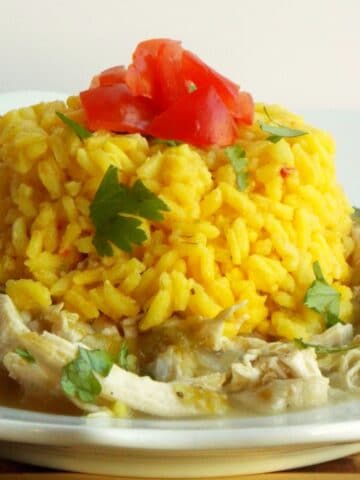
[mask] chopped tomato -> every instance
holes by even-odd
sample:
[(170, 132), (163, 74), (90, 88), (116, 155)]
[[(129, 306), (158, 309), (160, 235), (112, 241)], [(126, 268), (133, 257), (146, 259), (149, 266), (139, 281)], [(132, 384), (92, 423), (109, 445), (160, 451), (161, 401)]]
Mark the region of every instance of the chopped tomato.
[(110, 68), (109, 68), (101, 72), (99, 76), (99, 86), (103, 86), (116, 84), (121, 83), (125, 83), (126, 70), (124, 66), (115, 66)]
[(182, 72), (182, 56), (183, 50), (179, 42), (173, 40), (163, 39), (155, 39), (140, 43), (136, 49), (133, 56), (133, 62), (129, 67), (126, 76), (126, 82), (133, 94), (144, 96), (151, 98), (160, 109), (165, 109), (187, 91)]
[(130, 90), (133, 94), (152, 98), (156, 94), (157, 80), (156, 64), (160, 48), (166, 43), (179, 44), (179, 42), (166, 39), (152, 39), (139, 43), (133, 54), (133, 63), (128, 68), (126, 76), (126, 82)]
[(215, 88), (224, 102), (230, 109), (234, 109), (235, 102), (240, 88), (234, 83), (227, 79), (204, 63), (202, 60), (192, 53), (184, 49), (182, 62), (183, 64), (183, 74), (186, 79), (192, 81), (198, 88), (203, 87), (207, 87), (211, 85)]
[[(235, 137), (236, 124), (249, 124), (253, 122), (254, 107), (251, 95), (241, 91), (237, 85), (211, 68), (190, 52), (183, 49), (180, 42), (168, 39), (152, 39), (140, 43), (135, 50), (132, 63), (127, 70), (121, 66), (112, 67), (94, 78), (90, 90), (81, 93), (81, 97), (87, 120), (88, 127), (93, 130), (98, 129), (106, 129), (116, 131), (146, 133), (166, 139), (175, 139), (201, 146), (216, 144), (222, 146), (231, 144)], [(196, 89), (190, 94), (189, 89)]]
[(80, 93), (80, 98), (85, 112), (87, 127), (91, 130), (97, 130), (102, 129), (119, 132), (139, 132), (143, 134), (156, 113), (156, 111), (150, 99), (142, 97), (136, 97), (132, 95), (127, 86), (123, 84), (116, 84), (109, 86), (102, 86), (84, 91)]
[(233, 117), (213, 86), (200, 88), (180, 98), (165, 111), (155, 117), (153, 121), (147, 129), (146, 133), (159, 138), (179, 140), (199, 146), (216, 145), (222, 146), (229, 145), (235, 140), (235, 130)]
[(159, 49), (156, 67), (156, 75), (157, 89), (153, 98), (155, 102), (161, 109), (165, 109), (180, 98), (182, 96), (188, 93), (188, 88), (183, 76), (182, 65), (182, 60), (183, 50), (178, 42), (166, 42)]
[(100, 86), (99, 75), (94, 75), (96, 76), (92, 77), (89, 88), (96, 88)]
[(250, 125), (253, 123), (254, 111), (254, 103), (251, 95), (247, 92), (239, 91), (238, 95), (235, 101), (235, 105), (233, 109), (233, 113), (236, 119), (237, 123), (242, 124)]

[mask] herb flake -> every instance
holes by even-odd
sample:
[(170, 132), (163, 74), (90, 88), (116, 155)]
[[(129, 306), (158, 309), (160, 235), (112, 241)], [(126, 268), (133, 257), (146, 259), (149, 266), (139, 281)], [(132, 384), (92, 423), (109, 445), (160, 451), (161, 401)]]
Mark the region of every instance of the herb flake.
[(282, 125), (274, 121), (271, 117), (266, 107), (264, 105), (264, 111), (270, 122), (274, 123), (276, 125), (270, 125), (265, 123), (261, 121), (258, 122), (261, 130), (271, 135), (266, 139), (272, 143), (276, 143), (283, 138), (291, 138), (300, 136), (308, 134), (308, 132), (301, 130), (297, 129), (293, 129)]
[(159, 139), (155, 139), (154, 142), (154, 143), (172, 147), (177, 146), (181, 144), (182, 143), (176, 140)]
[(128, 362), (129, 350), (127, 344), (124, 342), (123, 342), (120, 348), (118, 355), (117, 362), (120, 367), (126, 370), (128, 370)]
[(170, 210), (166, 204), (158, 197), (145, 187), (145, 186), (139, 179), (130, 187), (124, 184), (118, 182), (117, 174), (118, 170), (115, 166), (110, 166), (105, 174), (101, 183), (90, 206), (90, 217), (96, 229), (95, 235), (93, 239), (93, 243), (99, 255), (104, 256), (112, 256), (113, 252), (112, 243), (121, 249), (127, 252), (132, 252), (132, 244), (140, 245), (148, 238), (141, 227), (141, 220), (130, 215), (142, 217), (151, 220), (158, 221), (163, 220), (163, 216), (162, 212)]
[(232, 166), (236, 176), (236, 181), (238, 190), (243, 191), (245, 190), (248, 184), (248, 171), (247, 173), (248, 165), (248, 161), (245, 150), (239, 145), (236, 145), (225, 148), (225, 152)]
[(352, 219), (357, 222), (360, 222), (360, 208), (357, 207), (353, 207)]
[(197, 90), (197, 86), (192, 82), (191, 81), (188, 85), (188, 92), (191, 93), (192, 93)]
[(314, 348), (314, 349), (316, 353), (321, 355), (337, 353), (345, 352), (356, 348), (359, 348), (360, 346), (359, 344), (355, 344), (339, 346), (330, 347), (322, 345), (315, 344), (304, 342), (302, 338), (295, 338), (294, 342), (296, 346), (302, 349), (309, 348)]
[(62, 113), (58, 111), (55, 112), (58, 117), (67, 126), (82, 140), (86, 139), (92, 136), (93, 134), (83, 126), (78, 123), (65, 115)]
[(313, 269), (315, 277), (315, 281), (311, 284), (306, 293), (304, 303), (307, 307), (315, 311), (324, 315), (326, 329), (338, 323), (343, 323), (342, 322), (339, 316), (340, 310), (340, 301), (341, 297), (339, 292), (333, 287), (328, 284), (325, 279), (321, 270), (320, 264), (317, 260), (313, 265)]
[(29, 363), (32, 364), (36, 362), (35, 358), (31, 355), (27, 349), (17, 348), (15, 349), (15, 353), (25, 360)]
[(101, 350), (88, 350), (79, 346), (78, 354), (75, 359), (66, 365), (63, 369), (61, 380), (61, 385), (62, 389), (67, 396), (75, 397), (86, 403), (95, 403), (98, 395), (101, 393), (101, 385), (94, 373), (94, 372), (104, 377), (108, 375), (113, 365), (113, 358), (108, 352)]

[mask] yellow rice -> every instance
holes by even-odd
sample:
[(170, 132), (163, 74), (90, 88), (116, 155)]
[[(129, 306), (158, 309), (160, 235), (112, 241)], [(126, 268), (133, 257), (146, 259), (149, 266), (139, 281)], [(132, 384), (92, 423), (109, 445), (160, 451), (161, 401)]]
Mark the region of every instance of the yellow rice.
[[(260, 130), (257, 122), (239, 131), (239, 143), (245, 148), (249, 162), (249, 188), (244, 192), (237, 191), (234, 172), (223, 150), (218, 148), (201, 150), (185, 144), (173, 147), (150, 143), (141, 135), (120, 135), (100, 131), (83, 142), (54, 115), (57, 110), (76, 117), (79, 101), (73, 96), (66, 104), (55, 102), (12, 111), (0, 118), (0, 281), (19, 309), (36, 313), (54, 303), (64, 303), (67, 309), (78, 313), (83, 320), (90, 321), (98, 317), (120, 325), (123, 318), (140, 316), (140, 330), (146, 330), (163, 323), (173, 315), (188, 318), (195, 316), (214, 317), (223, 309), (244, 300), (245, 304), (226, 325), (226, 335), (255, 332), (281, 338), (307, 337), (324, 329), (322, 316), (303, 306), (304, 294), (314, 278), (312, 268), (313, 262), (318, 259), (326, 279), (341, 293), (341, 319), (349, 322), (352, 314), (351, 291), (348, 285), (351, 272), (347, 260), (352, 251), (350, 206), (336, 180), (334, 162), (334, 143), (330, 135), (304, 124), (303, 120), (277, 106), (269, 106), (270, 115), (280, 123), (308, 131), (307, 135), (282, 140), (275, 144), (266, 140), (267, 134)], [(131, 184), (139, 177), (150, 190), (162, 198), (170, 208), (163, 222), (142, 222), (149, 239), (130, 254), (116, 249), (113, 257), (99, 257), (92, 243), (94, 230), (89, 217), (89, 206), (109, 164), (119, 167), (119, 181)], [(256, 120), (267, 121), (261, 105), (257, 105)], [(284, 166), (293, 169), (285, 179), (279, 172)]]

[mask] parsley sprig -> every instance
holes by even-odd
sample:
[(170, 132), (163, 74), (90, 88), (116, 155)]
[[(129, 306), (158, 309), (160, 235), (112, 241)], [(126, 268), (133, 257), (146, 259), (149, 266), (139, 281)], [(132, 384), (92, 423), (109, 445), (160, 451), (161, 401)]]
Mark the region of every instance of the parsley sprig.
[(154, 143), (157, 144), (161, 144), (163, 145), (172, 147), (181, 145), (181, 142), (176, 140), (166, 139), (160, 139), (156, 138), (155, 140), (154, 138)]
[(82, 140), (86, 139), (92, 136), (92, 133), (83, 126), (78, 123), (65, 115), (63, 113), (56, 111), (56, 115), (61, 119), (63, 123), (67, 126)]
[(248, 175), (247, 171), (248, 165), (248, 161), (245, 150), (239, 145), (233, 145), (225, 148), (225, 152), (232, 166), (236, 176), (236, 181), (238, 190), (243, 191), (246, 189), (248, 182)]
[(306, 135), (308, 132), (302, 130), (294, 129), (284, 126), (280, 124), (273, 120), (268, 111), (264, 105), (264, 111), (270, 122), (276, 125), (270, 125), (260, 121), (258, 122), (261, 129), (265, 132), (271, 135), (266, 139), (273, 143), (276, 143), (285, 137), (286, 138), (298, 137), (299, 136)]
[(360, 208), (356, 207), (353, 207), (354, 212), (353, 210), (352, 217), (353, 221), (360, 222)]
[(309, 348), (314, 348), (314, 349), (316, 353), (321, 355), (337, 353), (345, 352), (356, 348), (359, 348), (360, 346), (359, 344), (354, 344), (339, 346), (330, 347), (322, 345), (304, 342), (302, 338), (295, 338), (294, 342), (296, 346), (302, 349)]
[(117, 362), (120, 367), (126, 370), (128, 369), (128, 362), (129, 350), (127, 345), (124, 341), (121, 345), (118, 355), (118, 357)]
[(35, 358), (33, 357), (27, 349), (17, 348), (15, 349), (15, 353), (28, 362), (32, 364), (36, 362)]
[(339, 316), (340, 310), (340, 293), (333, 287), (328, 284), (323, 276), (319, 262), (317, 260), (313, 265), (313, 269), (315, 276), (315, 281), (310, 286), (305, 295), (304, 304), (309, 308), (324, 315), (326, 328), (329, 328), (337, 323), (342, 322)]
[(75, 359), (66, 365), (63, 369), (61, 380), (61, 386), (65, 394), (71, 397), (75, 397), (86, 403), (95, 403), (97, 397), (101, 392), (101, 385), (94, 373), (94, 372), (104, 377), (108, 375), (114, 363), (111, 355), (107, 352), (103, 350), (88, 350), (79, 346), (78, 354)]
[(98, 396), (101, 392), (101, 385), (95, 374), (105, 377), (110, 373), (112, 367), (115, 363), (125, 370), (136, 371), (136, 356), (129, 353), (129, 348), (124, 340), (115, 359), (109, 352), (100, 349), (90, 350), (80, 347), (74, 360), (68, 363), (63, 369), (61, 380), (61, 387), (65, 394), (70, 397), (75, 397), (86, 403), (95, 403)]
[(158, 221), (163, 220), (163, 216), (162, 212), (169, 210), (168, 206), (158, 197), (145, 187), (145, 186), (139, 179), (130, 187), (124, 184), (118, 182), (117, 172), (117, 168), (111, 165), (105, 174), (101, 183), (90, 206), (90, 217), (96, 229), (95, 235), (93, 239), (93, 243), (99, 255), (104, 256), (112, 256), (113, 252), (112, 243), (121, 249), (127, 252), (131, 252), (133, 243), (139, 245), (145, 241), (147, 237), (141, 226), (141, 221), (133, 216), (138, 216), (151, 220)]

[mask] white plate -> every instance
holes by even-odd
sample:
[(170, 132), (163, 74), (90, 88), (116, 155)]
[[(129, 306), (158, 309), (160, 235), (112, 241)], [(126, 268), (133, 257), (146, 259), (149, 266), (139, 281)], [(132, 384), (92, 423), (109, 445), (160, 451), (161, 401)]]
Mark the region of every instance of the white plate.
[[(0, 407), (0, 455), (7, 458), (52, 467), (94, 473), (149, 477), (191, 477), (228, 475), (257, 473), (298, 467), (330, 460), (360, 451), (360, 401), (353, 400), (341, 404), (305, 411), (273, 416), (251, 416), (244, 418), (235, 418), (173, 421), (149, 419), (119, 420), (102, 418), (91, 419), (42, 414)], [(360, 205), (360, 192), (358, 181), (360, 173), (357, 142), (360, 129), (360, 112), (348, 111), (307, 111), (302, 113), (309, 122), (331, 131), (337, 141), (338, 147), (337, 165), (339, 177), (354, 204)], [(67, 95), (50, 92), (13, 92), (9, 94), (0, 94), (0, 114), (12, 108), (31, 104), (41, 100), (64, 99)]]

